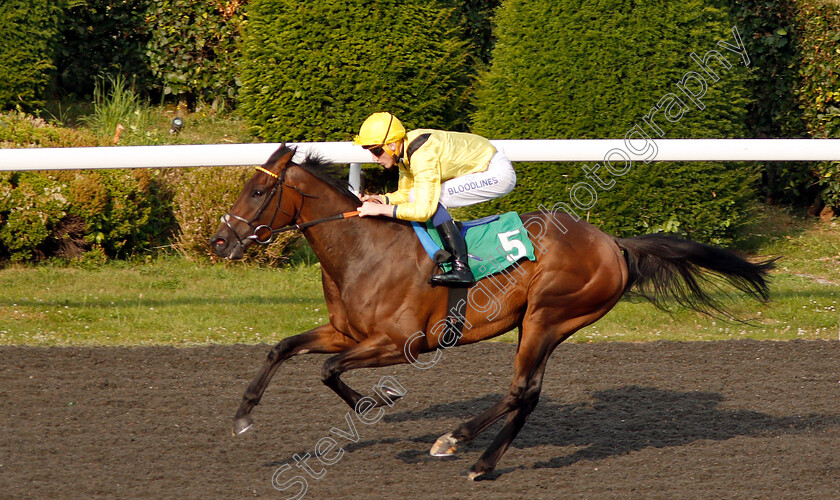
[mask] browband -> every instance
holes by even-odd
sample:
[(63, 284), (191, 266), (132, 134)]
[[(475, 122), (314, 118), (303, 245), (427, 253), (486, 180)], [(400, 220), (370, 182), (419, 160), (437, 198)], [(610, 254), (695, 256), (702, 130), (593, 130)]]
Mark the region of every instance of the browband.
[(267, 174), (275, 178), (275, 179), (279, 179), (279, 176), (260, 166), (257, 166), (256, 169), (257, 170)]

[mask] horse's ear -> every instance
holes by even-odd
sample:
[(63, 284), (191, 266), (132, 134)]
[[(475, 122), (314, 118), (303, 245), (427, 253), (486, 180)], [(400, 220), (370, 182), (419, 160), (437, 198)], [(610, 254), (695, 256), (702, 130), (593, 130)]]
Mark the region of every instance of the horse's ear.
[(272, 170), (276, 169), (278, 171), (286, 166), (290, 162), (296, 151), (296, 149), (289, 148), (288, 149), (284, 143), (273, 153), (268, 162)]

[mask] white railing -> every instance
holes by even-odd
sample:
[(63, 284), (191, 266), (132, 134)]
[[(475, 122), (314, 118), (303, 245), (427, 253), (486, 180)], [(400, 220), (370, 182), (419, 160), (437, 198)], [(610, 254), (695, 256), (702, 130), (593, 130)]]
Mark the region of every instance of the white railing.
[[(515, 162), (617, 161), (625, 155), (635, 161), (821, 161), (840, 160), (840, 139), (648, 139), (634, 138), (630, 140), (615, 139), (597, 140), (493, 140), (494, 145)], [(46, 148), (0, 149), (0, 170), (54, 170), (77, 169), (184, 167), (257, 165), (262, 164), (280, 145), (276, 143), (250, 144), (181, 145), (161, 146), (125, 146), (86, 148)], [(318, 153), (326, 160), (337, 163), (372, 163), (370, 154), (349, 142), (291, 143), (298, 148), (299, 157), (312, 151)]]

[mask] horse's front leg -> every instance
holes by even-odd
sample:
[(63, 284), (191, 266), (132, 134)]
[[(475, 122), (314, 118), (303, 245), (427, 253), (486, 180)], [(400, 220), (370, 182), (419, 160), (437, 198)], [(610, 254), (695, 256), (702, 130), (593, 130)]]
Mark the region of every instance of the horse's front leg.
[(253, 420), (250, 414), (254, 406), (258, 404), (271, 378), (282, 362), (297, 354), (312, 353), (331, 353), (340, 352), (356, 345), (356, 341), (335, 330), (329, 323), (306, 332), (282, 340), (270, 350), (264, 363), (246, 390), (241, 403), (234, 418), (233, 434), (238, 435), (247, 431), (253, 424)]
[[(351, 348), (327, 359), (322, 367), (322, 381), (350, 406), (355, 410), (357, 403), (364, 397), (348, 386), (340, 379), (340, 375), (347, 371), (360, 368), (384, 367), (407, 362), (403, 349), (397, 346), (389, 336), (382, 334), (364, 340)], [(400, 389), (383, 385), (382, 390), (386, 392), (388, 400), (380, 394), (373, 394), (375, 406), (390, 405), (395, 400), (404, 395)]]

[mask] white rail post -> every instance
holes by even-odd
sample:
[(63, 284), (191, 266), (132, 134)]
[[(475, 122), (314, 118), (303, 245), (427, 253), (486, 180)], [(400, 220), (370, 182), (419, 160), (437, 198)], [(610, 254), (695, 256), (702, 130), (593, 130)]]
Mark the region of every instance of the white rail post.
[(361, 171), (362, 163), (350, 163), (349, 176), (348, 181), (350, 190), (358, 196), (361, 196), (361, 191), (363, 187), (361, 184)]

